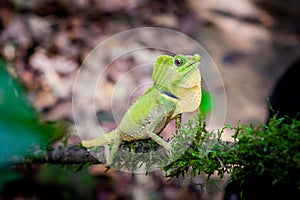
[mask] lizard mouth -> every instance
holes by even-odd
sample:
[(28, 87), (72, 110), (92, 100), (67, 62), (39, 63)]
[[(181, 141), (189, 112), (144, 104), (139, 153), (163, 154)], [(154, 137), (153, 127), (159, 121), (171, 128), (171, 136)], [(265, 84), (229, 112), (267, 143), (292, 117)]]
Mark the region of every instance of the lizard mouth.
[(192, 72), (193, 70), (194, 72), (194, 69), (198, 67), (200, 65), (200, 61), (195, 61), (191, 63), (185, 67), (186, 71), (185, 69), (185, 74), (188, 74)]
[(200, 64), (200, 62), (199, 61), (195, 61), (193, 62), (186, 67), (189, 68), (192, 66), (194, 66)]

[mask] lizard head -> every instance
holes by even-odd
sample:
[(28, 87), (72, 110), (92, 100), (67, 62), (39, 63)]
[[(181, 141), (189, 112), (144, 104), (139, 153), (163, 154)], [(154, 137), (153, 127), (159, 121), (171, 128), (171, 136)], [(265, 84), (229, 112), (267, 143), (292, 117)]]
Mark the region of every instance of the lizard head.
[(190, 88), (198, 85), (200, 80), (193, 80), (195, 76), (200, 76), (199, 65), (200, 65), (201, 57), (199, 54), (195, 54), (192, 56), (186, 56), (178, 54), (173, 57), (172, 56), (164, 55), (159, 56), (154, 66), (153, 73), (152, 77), (155, 84), (159, 84), (172, 89), (174, 88), (172, 87)]
[(177, 107), (175, 113), (174, 111), (174, 116), (180, 113), (185, 112), (190, 112), (195, 110), (199, 107), (201, 100), (201, 77), (199, 68), (201, 57), (199, 54), (194, 54), (193, 56), (175, 55), (174, 57), (166, 55), (163, 55), (158, 58), (154, 66), (152, 77), (156, 88), (160, 88), (161, 92), (169, 97), (178, 99), (180, 103)]

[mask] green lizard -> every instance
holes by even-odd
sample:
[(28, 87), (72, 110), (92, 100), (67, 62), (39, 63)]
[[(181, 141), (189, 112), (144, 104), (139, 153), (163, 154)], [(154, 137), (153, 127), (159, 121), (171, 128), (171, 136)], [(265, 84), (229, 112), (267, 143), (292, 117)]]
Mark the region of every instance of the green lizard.
[(190, 112), (194, 111), (198, 108), (201, 101), (201, 77), (199, 68), (201, 57), (198, 53), (191, 56), (176, 55), (175, 57), (164, 55), (159, 56), (155, 63), (152, 76), (154, 84), (147, 90), (145, 94), (139, 97), (131, 106), (127, 111), (121, 121), (119, 127), (102, 137), (82, 142), (83, 147), (102, 146), (108, 144), (112, 144), (112, 149), (108, 159), (107, 157), (107, 164), (111, 164), (114, 156), (122, 142), (123, 141), (133, 141), (150, 138), (166, 149), (170, 154), (172, 150), (171, 142), (167, 142), (158, 135), (171, 120), (176, 119), (176, 133), (178, 132), (181, 119), (181, 114), (184, 112)]

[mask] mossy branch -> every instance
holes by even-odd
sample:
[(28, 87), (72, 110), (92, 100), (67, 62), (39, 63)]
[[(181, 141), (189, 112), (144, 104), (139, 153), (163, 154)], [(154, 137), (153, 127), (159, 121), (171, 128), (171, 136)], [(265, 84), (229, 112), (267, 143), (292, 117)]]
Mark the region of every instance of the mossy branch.
[(200, 175), (204, 175), (209, 177), (216, 172), (222, 178), (225, 173), (230, 173), (233, 180), (237, 181), (242, 185), (254, 176), (259, 177), (267, 176), (271, 184), (287, 184), (292, 188), (298, 188), (300, 191), (300, 153), (299, 149), (300, 145), (300, 121), (295, 119), (289, 119), (289, 123), (283, 123), (287, 120), (284, 118), (279, 118), (275, 115), (268, 123), (257, 126), (252, 124), (248, 125), (238, 125), (234, 127), (227, 126), (227, 128), (234, 130), (233, 139), (233, 143), (225, 143), (221, 140), (221, 136), (225, 129), (220, 130), (214, 143), (213, 148), (209, 148), (207, 154), (203, 150), (203, 144), (208, 138), (212, 138), (212, 133), (206, 130), (201, 119), (199, 120), (199, 124), (195, 126), (190, 126), (189, 131), (193, 131), (197, 132), (192, 147), (188, 149), (186, 153), (176, 160), (163, 168), (167, 171), (170, 178), (189, 175), (193, 176)]
[[(149, 154), (151, 159), (147, 158), (146, 169), (150, 169), (151, 165), (156, 164), (160, 165), (161, 169), (165, 170), (170, 178), (189, 175), (193, 176), (202, 175), (209, 177), (213, 174), (217, 173), (221, 178), (227, 173), (231, 174), (233, 179), (242, 181), (254, 173), (259, 176), (267, 174), (272, 178), (274, 183), (283, 182), (287, 182), (292, 183), (300, 188), (300, 154), (299, 150), (300, 144), (300, 122), (295, 119), (291, 119), (289, 124), (283, 123), (284, 119), (275, 116), (266, 124), (261, 124), (260, 126), (248, 125), (238, 125), (235, 127), (228, 126), (216, 132), (207, 130), (204, 117), (199, 115), (191, 120), (181, 128), (180, 134), (176, 135), (173, 144), (174, 152), (179, 151), (180, 157), (176, 156), (167, 157), (168, 162), (159, 162), (167, 156), (164, 151), (156, 156)], [(98, 147), (93, 149), (87, 150), (80, 145), (68, 147), (52, 150), (39, 150), (30, 155), (22, 157), (14, 157), (13, 163), (29, 163), (72, 164), (76, 164), (81, 165), (99, 163), (105, 163), (105, 152), (104, 147)], [(161, 147), (151, 140), (126, 143), (122, 145), (115, 161), (115, 166), (127, 167), (127, 170), (134, 170), (139, 167), (141, 160), (144, 160), (144, 154), (132, 154), (129, 159), (127, 152), (133, 152), (138, 153), (149, 152), (158, 150)], [(222, 141), (221, 137), (226, 128), (234, 131), (232, 142)], [(184, 149), (184, 153), (180, 152), (180, 148), (184, 145), (188, 147)]]

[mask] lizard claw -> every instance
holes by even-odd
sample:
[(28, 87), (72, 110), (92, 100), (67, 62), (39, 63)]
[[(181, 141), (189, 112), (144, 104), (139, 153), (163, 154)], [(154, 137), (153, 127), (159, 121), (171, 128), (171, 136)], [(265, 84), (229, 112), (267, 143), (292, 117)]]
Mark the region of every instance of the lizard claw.
[(174, 150), (173, 151), (172, 143), (172, 139), (170, 142), (169, 141), (165, 147), (164, 147), (168, 156), (171, 156), (172, 155)]

